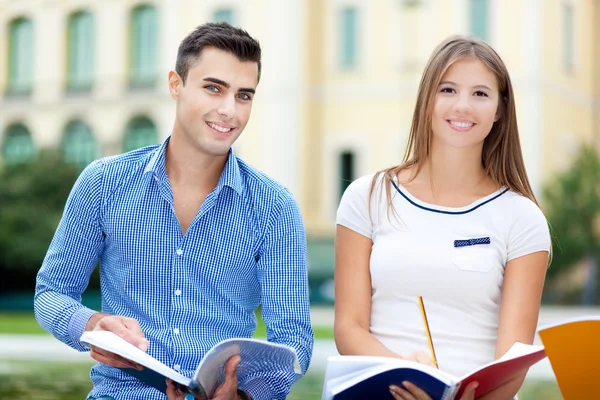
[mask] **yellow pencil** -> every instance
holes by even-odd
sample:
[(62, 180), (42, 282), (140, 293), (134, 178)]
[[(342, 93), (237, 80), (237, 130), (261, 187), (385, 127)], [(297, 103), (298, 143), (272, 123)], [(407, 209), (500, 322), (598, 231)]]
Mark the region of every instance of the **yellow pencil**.
[(436, 357), (434, 348), (427, 318), (424, 305), (423, 300), (421, 296), (418, 297), (421, 311), (424, 323), (427, 336), (429, 344), (432, 357), (432, 360), (436, 368), (440, 369), (439, 368)]

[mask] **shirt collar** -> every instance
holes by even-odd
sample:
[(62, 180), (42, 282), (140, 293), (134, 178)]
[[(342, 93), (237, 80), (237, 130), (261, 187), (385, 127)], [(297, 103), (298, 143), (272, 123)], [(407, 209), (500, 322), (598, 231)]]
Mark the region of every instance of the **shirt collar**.
[[(238, 194), (242, 194), (242, 179), (237, 158), (231, 148), (228, 153), (228, 157), (223, 171), (217, 184), (216, 191), (219, 192), (225, 185), (235, 190)], [(161, 179), (166, 175), (166, 167), (165, 158), (167, 145), (170, 139), (170, 135), (154, 152), (143, 173), (152, 173), (156, 178)]]

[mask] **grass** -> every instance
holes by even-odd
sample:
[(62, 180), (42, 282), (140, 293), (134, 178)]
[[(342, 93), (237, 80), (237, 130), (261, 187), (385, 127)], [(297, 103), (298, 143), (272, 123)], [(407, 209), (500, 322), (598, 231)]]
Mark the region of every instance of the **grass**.
[[(80, 400), (85, 398), (91, 388), (89, 373), (90, 363), (22, 362), (0, 362), (0, 399), (23, 400)], [(287, 399), (292, 400), (303, 400), (320, 399), (323, 382), (323, 371), (317, 370), (310, 370), (305, 377), (296, 383)], [(560, 400), (562, 397), (555, 382), (537, 381), (526, 383), (519, 394), (519, 400)]]
[[(42, 329), (34, 318), (33, 313), (17, 312), (13, 313), (0, 313), (0, 334), (47, 334), (47, 332)], [(329, 327), (313, 327), (315, 338), (320, 339), (333, 339), (333, 329)], [(266, 338), (266, 326), (259, 316), (257, 328), (253, 337), (262, 338)]]
[(0, 334), (45, 334), (46, 332), (39, 325), (35, 319), (33, 313), (17, 312), (13, 312), (9, 313), (0, 313)]

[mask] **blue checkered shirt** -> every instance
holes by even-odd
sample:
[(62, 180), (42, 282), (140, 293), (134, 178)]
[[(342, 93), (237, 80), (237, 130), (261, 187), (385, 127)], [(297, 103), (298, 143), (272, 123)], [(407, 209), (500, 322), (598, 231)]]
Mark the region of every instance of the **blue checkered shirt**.
[[(255, 311), (260, 304), (269, 340), (296, 348), (303, 373), (308, 369), (314, 341), (309, 312), (306, 242), (302, 218), (295, 200), (285, 188), (249, 166), (231, 152), (217, 186), (206, 198), (186, 233), (182, 234), (174, 209), (173, 195), (165, 169), (165, 155), (168, 139), (162, 144), (95, 161), (84, 170), (74, 186), (66, 204), (64, 213), (38, 275), (34, 302), (36, 317), (41, 326), (68, 345), (80, 351), (90, 350), (79, 339), (88, 320), (95, 311), (81, 305), (81, 298), (92, 272), (99, 261), (103, 312), (137, 319), (150, 344), (148, 354), (191, 378), (201, 358), (216, 343), (230, 337), (251, 337), (257, 325)], [(166, 399), (164, 394), (119, 370), (99, 363), (90, 370), (93, 383), (92, 397), (111, 396), (117, 399)], [(298, 376), (266, 374), (239, 382), (239, 387), (256, 399), (284, 399)]]

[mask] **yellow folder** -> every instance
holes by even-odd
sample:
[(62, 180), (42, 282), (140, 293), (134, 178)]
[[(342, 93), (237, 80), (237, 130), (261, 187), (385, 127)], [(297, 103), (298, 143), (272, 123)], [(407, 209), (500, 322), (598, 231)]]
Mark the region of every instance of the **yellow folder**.
[(578, 400), (595, 398), (598, 394), (598, 385), (600, 381), (600, 316), (586, 316), (559, 322), (541, 327), (538, 331), (556, 378), (560, 390), (565, 400)]

